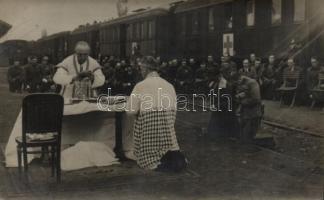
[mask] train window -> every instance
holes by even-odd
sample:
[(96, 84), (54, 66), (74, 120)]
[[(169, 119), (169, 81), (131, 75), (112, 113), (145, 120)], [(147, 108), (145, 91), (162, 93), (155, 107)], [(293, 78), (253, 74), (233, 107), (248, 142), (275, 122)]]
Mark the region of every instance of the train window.
[(132, 24), (129, 24), (127, 27), (127, 41), (130, 41), (132, 38)]
[(149, 21), (148, 26), (148, 36), (150, 39), (154, 38), (155, 34), (155, 22), (153, 21)]
[(141, 38), (141, 28), (140, 23), (137, 23), (136, 26), (136, 38), (137, 40)]
[(279, 24), (281, 23), (282, 15), (282, 0), (272, 0), (272, 6), (271, 11), (272, 15), (271, 20), (272, 24)]
[(301, 22), (305, 20), (306, 14), (306, 8), (305, 10), (306, 4), (306, 0), (294, 0), (294, 22)]
[(186, 16), (184, 13), (181, 17), (180, 28), (181, 35), (185, 35), (186, 33), (186, 27), (187, 29), (186, 24)]
[(255, 24), (255, 0), (248, 0), (246, 4), (246, 20), (247, 26), (254, 26)]
[(209, 8), (208, 15), (208, 28), (210, 32), (213, 32), (215, 29), (215, 22), (214, 18), (215, 20), (214, 15), (214, 8)]
[(192, 34), (198, 34), (199, 32), (199, 14), (200, 13), (197, 12), (193, 13), (192, 18)]
[(224, 5), (226, 6), (224, 8), (225, 14), (225, 29), (232, 29), (233, 27), (233, 5), (232, 3), (228, 3)]
[(146, 23), (145, 21), (141, 23), (141, 27), (142, 39), (146, 39), (147, 35), (147, 21)]

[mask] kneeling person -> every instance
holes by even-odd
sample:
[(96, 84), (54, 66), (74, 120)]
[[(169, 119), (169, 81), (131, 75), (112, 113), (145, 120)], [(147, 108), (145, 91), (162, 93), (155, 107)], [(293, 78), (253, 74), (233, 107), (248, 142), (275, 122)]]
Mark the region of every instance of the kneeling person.
[(165, 80), (161, 78), (157, 72), (158, 64), (153, 57), (148, 56), (143, 58), (140, 64), (141, 72), (145, 79), (137, 84), (133, 90), (129, 100), (127, 110), (129, 114), (136, 116), (133, 133), (134, 141), (134, 155), (139, 166), (145, 169), (164, 171), (174, 171), (176, 172), (182, 170), (186, 165), (185, 159), (179, 148), (174, 127), (176, 118), (176, 111), (177, 107), (176, 103), (176, 93), (174, 87)]

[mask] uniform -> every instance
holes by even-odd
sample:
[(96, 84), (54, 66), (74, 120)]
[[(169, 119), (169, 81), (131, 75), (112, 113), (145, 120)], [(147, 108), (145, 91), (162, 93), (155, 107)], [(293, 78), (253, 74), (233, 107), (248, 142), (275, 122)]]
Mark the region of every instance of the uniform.
[(177, 72), (176, 77), (177, 88), (179, 91), (184, 93), (188, 93), (192, 82), (192, 75), (193, 77), (192, 71), (190, 67), (186, 65), (182, 65), (178, 68)]
[(26, 88), (29, 93), (33, 93), (40, 92), (41, 81), (42, 77), (41, 69), (39, 65), (30, 63), (31, 64), (27, 64), (24, 68), (24, 82), (26, 86)]
[(49, 64), (40, 64), (39, 66), (41, 71), (41, 75), (42, 81), (40, 87), (40, 91), (43, 92), (49, 92), (53, 90), (54, 92), (54, 88), (52, 89), (53, 86), (55, 86), (55, 84), (53, 80), (54, 72), (54, 66)]
[(275, 66), (272, 64), (268, 64), (264, 69), (261, 76), (262, 84), (261, 88), (262, 98), (266, 99), (271, 100), (273, 99), (275, 90), (278, 84), (278, 83), (276, 79), (277, 72), (276, 74)]
[(9, 88), (10, 92), (21, 92), (22, 86), (23, 72), (23, 68), (21, 66), (17, 66), (13, 65), (15, 66), (10, 66), (7, 73), (7, 79), (9, 84)]

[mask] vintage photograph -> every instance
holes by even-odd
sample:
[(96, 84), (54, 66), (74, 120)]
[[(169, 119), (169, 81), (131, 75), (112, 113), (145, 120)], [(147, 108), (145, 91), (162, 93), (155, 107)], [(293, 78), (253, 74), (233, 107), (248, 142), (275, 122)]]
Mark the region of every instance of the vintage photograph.
[(324, 200), (324, 0), (318, 0), (0, 0), (0, 200), (91, 200), (299, 200)]

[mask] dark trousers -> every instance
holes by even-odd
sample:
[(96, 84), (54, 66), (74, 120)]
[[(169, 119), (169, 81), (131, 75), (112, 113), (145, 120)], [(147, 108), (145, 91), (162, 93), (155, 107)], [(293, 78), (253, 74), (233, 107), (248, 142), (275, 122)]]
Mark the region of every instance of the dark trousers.
[(255, 137), (260, 126), (261, 118), (257, 117), (258, 118), (245, 119), (241, 119), (241, 124), (240, 122), (241, 127), (240, 138), (242, 142), (247, 143), (252, 143)]
[(22, 88), (22, 82), (20, 81), (13, 81), (15, 82), (10, 82), (9, 85), (9, 91), (12, 92), (21, 92)]

